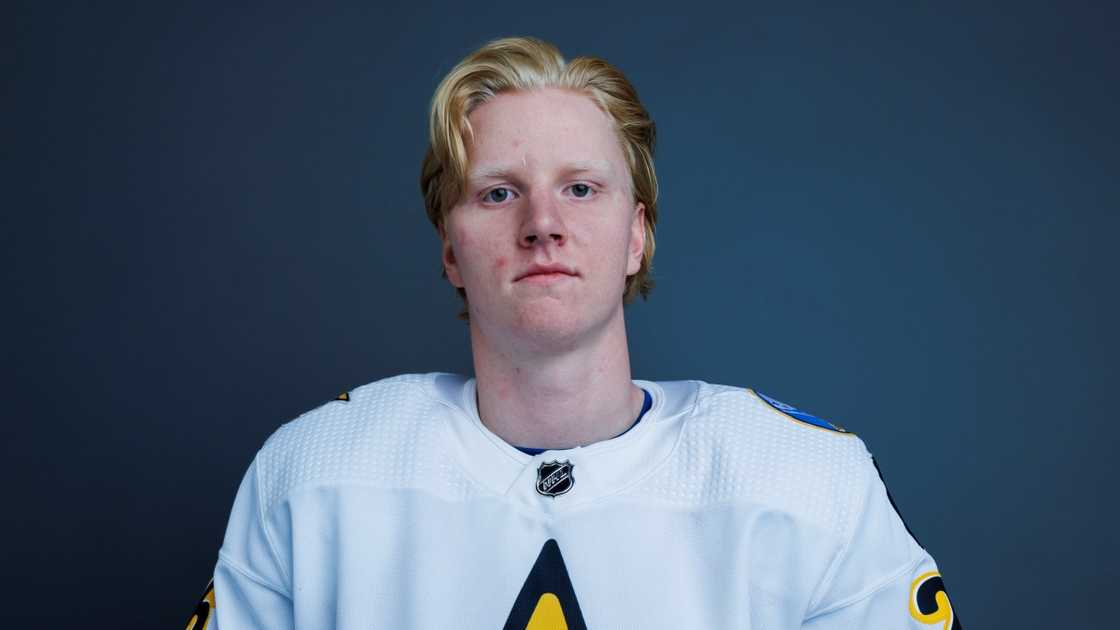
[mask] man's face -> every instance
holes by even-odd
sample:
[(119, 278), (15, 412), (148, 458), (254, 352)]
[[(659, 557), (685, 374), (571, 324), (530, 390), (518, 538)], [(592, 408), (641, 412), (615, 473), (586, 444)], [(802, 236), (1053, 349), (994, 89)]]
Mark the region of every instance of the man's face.
[(611, 121), (587, 95), (548, 88), (529, 92), (505, 92), (475, 109), (469, 118), (475, 133), (468, 145), (469, 170), (464, 195), (446, 218), (443, 240), (443, 260), (450, 283), (466, 289), (472, 323), (488, 336), (503, 339), (511, 336), (551, 346), (578, 344), (582, 337), (603, 329), (613, 317), (620, 317), (625, 279), (639, 270), (644, 246), (644, 206), (633, 201), (627, 164)]

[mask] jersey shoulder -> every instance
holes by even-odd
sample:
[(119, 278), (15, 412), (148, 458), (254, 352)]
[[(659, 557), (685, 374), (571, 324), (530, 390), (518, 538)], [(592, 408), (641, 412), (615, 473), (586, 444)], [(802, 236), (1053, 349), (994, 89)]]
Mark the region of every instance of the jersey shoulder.
[(808, 426), (844, 434), (851, 433), (841, 425), (799, 409), (792, 405), (782, 402), (755, 390), (747, 388), (749, 392), (768, 405), (780, 414)]
[(438, 374), (404, 374), (377, 381), (346, 391), (280, 427), (266, 442), (258, 454), (257, 463), (264, 511), (298, 487), (317, 484), (353, 483), (400, 487), (414, 484), (426, 463), (423, 456), (436, 438), (441, 414), (447, 408), (438, 401), (438, 394), (432, 385)]
[(861, 439), (837, 425), (762, 396), (750, 388), (702, 383), (695, 408), (684, 421), (680, 443), (669, 463), (645, 485), (645, 490), (667, 498), (696, 505), (723, 503), (749, 503), (788, 514), (843, 536), (855, 516), (873, 474), (871, 458)]

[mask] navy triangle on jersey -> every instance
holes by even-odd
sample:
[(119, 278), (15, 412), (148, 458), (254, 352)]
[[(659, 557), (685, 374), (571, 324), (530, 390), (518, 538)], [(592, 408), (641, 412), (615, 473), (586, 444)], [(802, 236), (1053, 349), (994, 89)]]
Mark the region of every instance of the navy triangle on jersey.
[[(544, 544), (516, 599), (503, 630), (523, 630), (540, 627), (566, 627), (570, 630), (586, 630), (586, 625), (556, 539), (549, 539)], [(564, 625), (558, 624), (561, 619)]]

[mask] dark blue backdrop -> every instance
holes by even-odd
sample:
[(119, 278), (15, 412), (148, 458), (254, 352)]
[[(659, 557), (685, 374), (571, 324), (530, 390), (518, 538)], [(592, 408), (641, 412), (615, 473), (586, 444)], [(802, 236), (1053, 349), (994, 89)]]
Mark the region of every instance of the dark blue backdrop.
[(628, 309), (635, 376), (652, 379), (697, 378), (752, 387), (845, 424), (869, 443), (907, 520), (937, 559), (968, 628), (1104, 627), (1117, 578), (1115, 423), (1105, 404), (1116, 380), (1117, 86), (1116, 10), (1018, 2), (998, 8), (930, 3), (903, 8), (761, 3), (676, 6), (564, 3), (532, 8), (517, 2), (388, 8), (365, 3), (327, 7), (58, 3), (5, 3), (3, 93), (4, 399), (4, 618), (38, 627), (181, 627), (211, 571), (237, 484), (256, 449), (279, 424), (348, 387), (404, 371), (470, 371), (469, 345), (454, 292), (439, 279), (438, 244), (424, 216), (416, 182), (425, 144), (426, 105), (439, 78), (463, 55), (494, 36), (529, 33), (555, 42), (567, 56), (600, 55), (628, 72), (659, 124), (658, 166), (662, 192), (653, 299)]

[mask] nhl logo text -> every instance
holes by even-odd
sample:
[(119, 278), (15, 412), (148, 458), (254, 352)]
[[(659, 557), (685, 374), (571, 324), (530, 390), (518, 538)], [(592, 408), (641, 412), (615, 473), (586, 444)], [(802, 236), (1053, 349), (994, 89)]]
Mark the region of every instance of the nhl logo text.
[(573, 470), (574, 466), (568, 461), (555, 461), (543, 462), (538, 468), (536, 487), (538, 493), (545, 496), (556, 497), (570, 491), (574, 484)]

